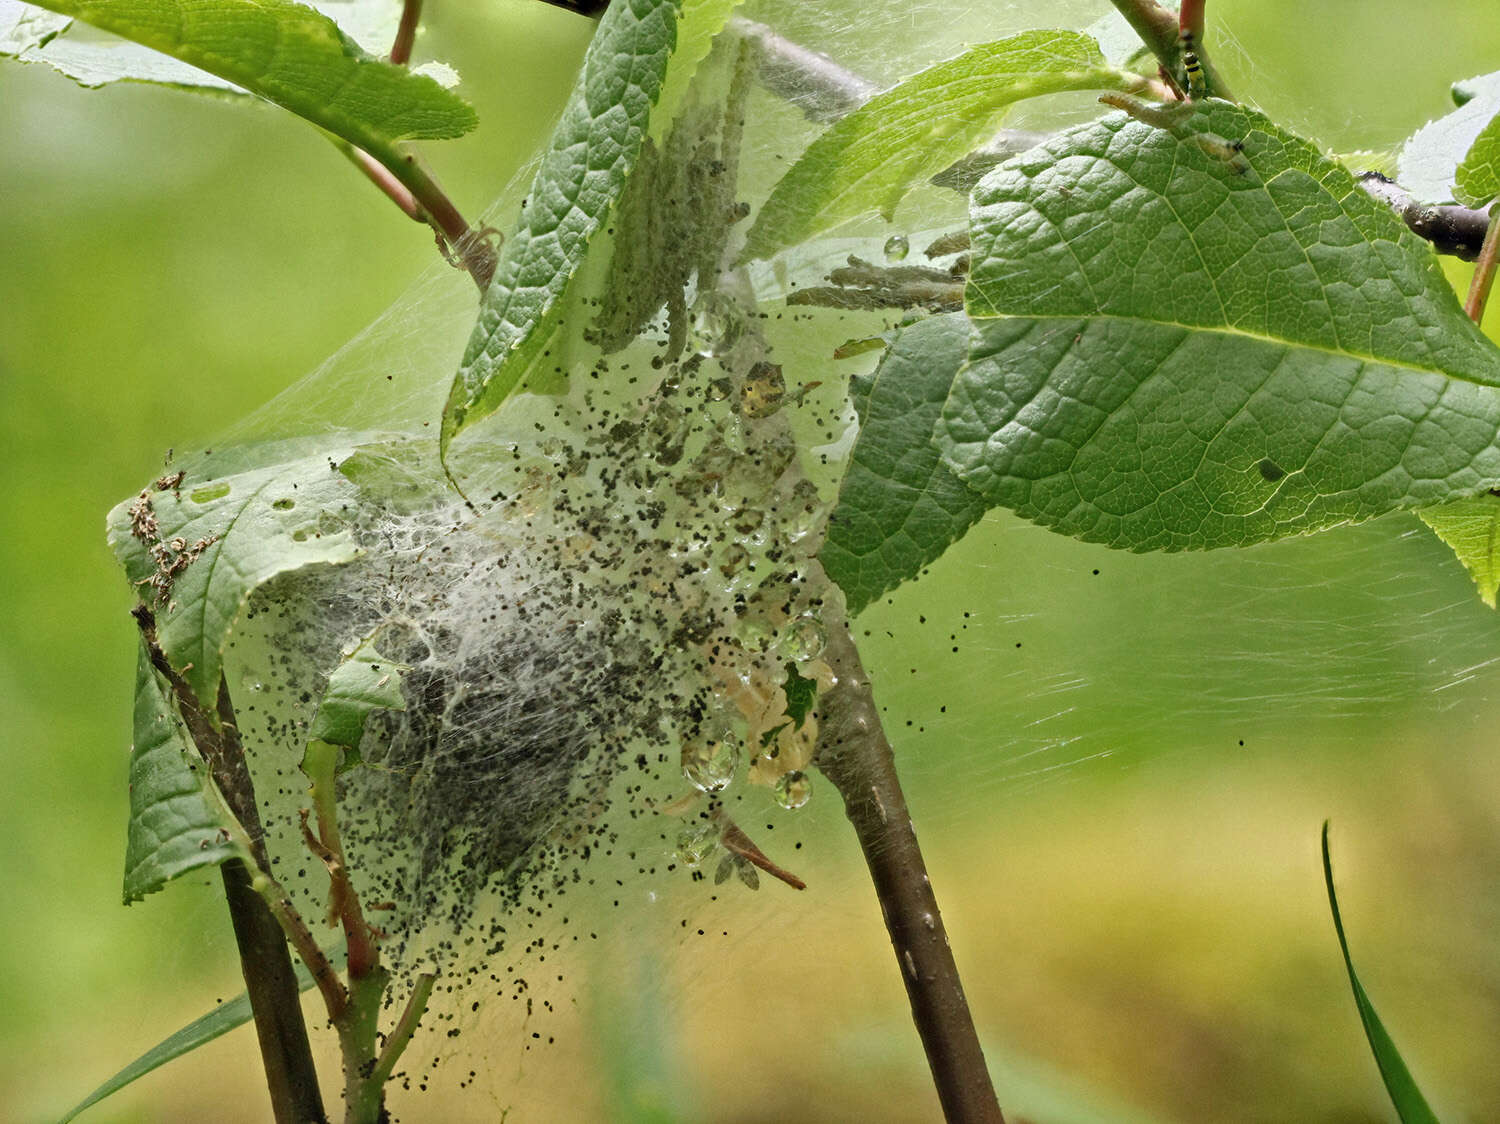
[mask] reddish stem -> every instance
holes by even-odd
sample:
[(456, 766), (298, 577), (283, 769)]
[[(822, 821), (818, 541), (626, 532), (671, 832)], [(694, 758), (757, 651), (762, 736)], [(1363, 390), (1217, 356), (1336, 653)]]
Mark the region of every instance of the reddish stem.
[(1465, 312), (1477, 325), (1481, 322), (1500, 259), (1500, 203), (1492, 206), (1490, 218), (1465, 305)]
[(1181, 31), (1189, 34), (1196, 40), (1201, 42), (1205, 26), (1205, 12), (1206, 0), (1182, 0), (1179, 13), (1179, 27)]
[(406, 65), (410, 59), (416, 32), (422, 9), (422, 0), (405, 0), (398, 30), (388, 60), (397, 65)]

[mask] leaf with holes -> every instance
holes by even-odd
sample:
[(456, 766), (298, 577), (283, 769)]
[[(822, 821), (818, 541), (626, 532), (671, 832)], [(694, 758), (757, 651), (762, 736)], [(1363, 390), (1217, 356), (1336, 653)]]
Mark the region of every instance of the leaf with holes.
[(668, 66), (680, 38), (693, 44), (681, 64), (690, 67), (701, 61), (704, 45), (727, 17), (730, 5), (721, 0), (618, 0), (608, 8), (589, 47), (578, 82), (532, 184), (516, 230), (507, 238), (465, 355), (453, 383), (443, 415), (441, 441), (443, 452), (462, 429), (494, 412), (519, 383), (529, 363), (554, 332), (564, 296), (624, 188), (652, 122), (653, 107), (668, 80)]
[(159, 889), (170, 880), (203, 867), (216, 866), (235, 857), (249, 860), (234, 820), (214, 790), (205, 765), (190, 744), (165, 687), (150, 664), (142, 642), (137, 671), (133, 746), (130, 764), (130, 817), (128, 829), (123, 895), (127, 905)]
[(951, 386), (968, 353), (969, 322), (962, 313), (924, 319), (900, 330), (882, 360), (864, 399), (861, 428), (820, 555), (829, 576), (843, 589), (850, 614), (856, 614), (887, 591), (914, 577), (981, 518), (988, 505), (943, 463), (931, 438)]
[(316, 564), (343, 564), (359, 555), (348, 523), (359, 494), (357, 484), (332, 468), (352, 450), (343, 449), (286, 464), (219, 478), (164, 480), (109, 513), (108, 540), (138, 594), (156, 608), (161, 646), (175, 668), (181, 671), (200, 700), (211, 703), (216, 697), (224, 646), (244, 605), (257, 587), (278, 574)]
[(971, 216), (974, 257), (966, 298), (975, 326), (968, 364), (955, 380), (935, 434), (948, 466), (987, 500), (1069, 535), (1138, 551), (1241, 546), (1473, 495), (1500, 483), (1500, 354), (1463, 313), (1428, 247), (1357, 186), (1349, 173), (1254, 111), (1214, 101), (1159, 129), (1120, 113), (1072, 130), (991, 173), (974, 191)]
[[(45, 61), (87, 86), (122, 80), (145, 81), (231, 93), (243, 90), (277, 104), (348, 142), (392, 161), (399, 159), (395, 146), (400, 140), (454, 138), (471, 131), (478, 122), (471, 107), (432, 78), (369, 55), (327, 15), (291, 0), (47, 0), (39, 6), (129, 40), (122, 44), (75, 42), (65, 37), (18, 52), (0, 46), (0, 53), (14, 53), (24, 61)], [(360, 13), (360, 26), (366, 26), (365, 4), (330, 5), (330, 9)], [(4, 28), (5, 9), (0, 9), (0, 29)]]
[(1072, 31), (1033, 31), (977, 47), (926, 70), (875, 97), (836, 123), (812, 144), (777, 183), (749, 233), (742, 260), (766, 257), (875, 210), (889, 220), (901, 198), (913, 187), (965, 155), (995, 129), (1004, 113), (1019, 100), (1070, 90), (1141, 88), (1143, 79), (1107, 65), (1091, 37)]

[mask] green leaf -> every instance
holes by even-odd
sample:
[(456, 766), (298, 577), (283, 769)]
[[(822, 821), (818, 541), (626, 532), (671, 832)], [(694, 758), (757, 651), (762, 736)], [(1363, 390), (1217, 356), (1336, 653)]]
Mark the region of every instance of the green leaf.
[(916, 576), (981, 517), (988, 505), (945, 466), (931, 438), (954, 378), (967, 357), (969, 322), (962, 313), (924, 319), (900, 330), (877, 369), (861, 413), (862, 425), (820, 555), (827, 573), (844, 591), (850, 614), (856, 614), (887, 591)]
[(1398, 162), (1400, 183), (1418, 199), (1435, 203), (1454, 201), (1457, 197), (1454, 189), (1458, 169), (1480, 134), (1500, 112), (1500, 71), (1454, 84), (1455, 101), (1464, 96), (1459, 108), (1417, 130), (1403, 145)]
[(561, 298), (584, 261), (593, 240), (612, 211), (639, 156), (679, 33), (679, 16), (690, 20), (696, 42), (699, 20), (722, 21), (728, 9), (722, 0), (616, 0), (603, 16), (585, 58), (583, 70), (533, 182), (515, 231), (507, 239), (443, 413), (441, 444), (444, 453), (454, 437), (468, 425), (492, 413), (517, 386), (527, 366), (553, 332)]
[(364, 640), (348, 653), (332, 674), (311, 726), (308, 738), (352, 751), (358, 749), (369, 715), (376, 710), (404, 710), (406, 705), (402, 690), (402, 673), (409, 668), (381, 656), (372, 637)]
[(142, 641), (138, 664), (134, 718), (134, 741), (130, 764), (130, 811), (123, 892), (127, 905), (157, 890), (178, 876), (234, 858), (248, 859), (237, 824), (214, 791), (206, 766), (188, 741), (179, 718), (149, 660)]
[(1335, 893), (1328, 838), (1329, 826), (1325, 820), (1322, 831), (1322, 853), (1325, 882), (1331, 910), (1339, 943), (1365, 1034), (1380, 1071), (1382, 1079), (1402, 1124), (1438, 1124), (1437, 1118), (1425, 1100), (1358, 978), (1353, 966)]
[(775, 186), (749, 233), (741, 260), (762, 258), (826, 232), (869, 211), (877, 211), (888, 220), (907, 191), (965, 155), (997, 127), (1002, 116), (1016, 101), (1067, 90), (1139, 88), (1142, 79), (1106, 65), (1093, 39), (1072, 31), (1033, 31), (977, 47), (926, 70), (875, 97), (834, 124), (811, 145)]
[(310, 565), (345, 563), (360, 554), (349, 529), (350, 512), (357, 503), (357, 485), (332, 468), (349, 450), (343, 449), (282, 465), (215, 479), (185, 479), (175, 488), (154, 486), (111, 512), (108, 522), (109, 543), (142, 597), (155, 603), (161, 646), (175, 668), (180, 670), (202, 702), (211, 704), (216, 697), (224, 645), (244, 605), (257, 587), (276, 575)]
[[(248, 994), (242, 993), (236, 997), (221, 1004), (170, 1036), (109, 1078), (61, 1118), (58, 1124), (68, 1124), (87, 1109), (113, 1095), (152, 1071), (251, 1021), (253, 1016)], [(293, 961), (299, 992), (305, 992), (315, 984), (313, 978), (304, 963)]]
[(796, 728), (800, 729), (815, 706), (818, 692), (816, 680), (805, 677), (800, 674), (795, 663), (789, 660), (785, 665), (786, 678), (784, 689), (787, 701), (786, 713)]
[(1479, 133), (1456, 171), (1455, 196), (1463, 205), (1476, 208), (1485, 206), (1500, 194), (1500, 111)]
[(1485, 604), (1495, 609), (1497, 591), (1500, 587), (1500, 496), (1490, 493), (1418, 511), (1418, 515), (1455, 554), (1471, 575)]
[[(472, 108), (433, 79), (370, 56), (328, 17), (293, 0), (47, 0), (42, 6), (127, 39), (273, 102), (357, 146), (393, 158), (393, 145), (402, 139), (440, 139), (461, 136), (477, 124)], [(27, 61), (45, 61), (89, 86), (125, 79), (211, 87), (217, 83), (124, 45), (62, 42), (25, 53)]]
[(1472, 495), (1500, 483), (1500, 354), (1463, 313), (1428, 247), (1357, 186), (1347, 171), (1254, 111), (1212, 101), (1166, 131), (1117, 113), (1069, 132), (996, 170), (975, 189), (971, 214), (974, 261), (966, 299), (975, 327), (968, 364), (955, 381), (935, 435), (948, 465), (985, 499), (1069, 535), (1131, 549), (1203, 549), (1255, 543)]

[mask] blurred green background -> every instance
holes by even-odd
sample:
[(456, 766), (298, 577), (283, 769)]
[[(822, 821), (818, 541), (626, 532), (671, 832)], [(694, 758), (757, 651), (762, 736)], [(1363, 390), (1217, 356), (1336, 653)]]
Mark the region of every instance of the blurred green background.
[[(1342, 975), (1317, 868), (1317, 826), (1330, 816), (1347, 923), (1366, 983), (1444, 1120), (1500, 1120), (1500, 879), (1500, 768), (1495, 759), (1500, 630), (1447, 552), (1403, 518), (1233, 555), (1140, 558), (1074, 544), (997, 515), (912, 586), (861, 618), (917, 818), (1005, 1105), (1033, 1122), (1390, 1120)], [(0, 972), (0, 1120), (49, 1120), (125, 1060), (240, 987), (221, 902), (206, 879), (125, 909), (118, 905), (133, 652), (127, 593), (103, 546), (103, 513), (157, 474), (168, 448), (199, 445), (297, 379), (377, 315), (434, 257), (430, 238), (400, 217), (313, 132), (275, 113), (133, 86), (85, 92), (40, 67), (3, 66), (0, 84), (0, 416), (7, 454), (0, 469), (0, 729), (8, 781), (0, 795), (0, 875), (9, 939)], [(414, 1120), (658, 1120), (914, 1120), (937, 1114), (896, 971), (851, 838), (821, 788), (802, 853), (811, 890), (795, 898), (773, 886), (711, 907), (730, 937), (722, 947), (685, 940), (643, 897), (599, 955), (574, 971), (554, 1050), (496, 1047), (478, 1094), (447, 1072), (430, 1098), (402, 1101)], [(1446, 107), (1449, 81), (1500, 68), (1500, 15), (1490, 0), (1316, 6), (1284, 0), (1216, 0), (1217, 57), (1240, 93), (1335, 151), (1389, 147)], [(430, 6), (423, 54), (454, 62), (483, 123), (477, 136), (429, 152), (452, 196), (477, 213), (551, 129), (592, 25), (541, 3), (496, 2)], [(242, 1030), (92, 1112), (91, 1121), (265, 1120), (252, 1037)], [(976, 18), (966, 5), (911, 7), (920, 19)], [(1104, 4), (1068, 7), (1079, 26)]]

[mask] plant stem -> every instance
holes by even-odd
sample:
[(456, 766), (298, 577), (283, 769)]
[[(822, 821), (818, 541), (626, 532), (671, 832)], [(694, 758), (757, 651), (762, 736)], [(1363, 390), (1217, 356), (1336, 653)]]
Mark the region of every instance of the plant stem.
[(826, 658), (838, 682), (819, 701), (820, 734), (816, 763), (841, 794), (868, 865), (946, 1120), (966, 1124), (1003, 1124), (1003, 1119), (897, 774), (892, 747), (884, 733), (867, 675), (846, 625), (840, 622), (831, 627)]
[(390, 62), (397, 65), (406, 65), (410, 59), (416, 31), (421, 16), (422, 0), (404, 0), (403, 9), (399, 26), (389, 57)]
[[(450, 262), (469, 271), (481, 293), (486, 291), (495, 270), (495, 254), (485, 237), (489, 231), (472, 229), (435, 179), (419, 163), (415, 155), (391, 144), (374, 151), (361, 149), (333, 135), (327, 134), (350, 160), (411, 219), (430, 225), (437, 236), (439, 249)], [(404, 0), (401, 18), (388, 61), (401, 66), (409, 61), (422, 8), (422, 0)]]
[(312, 1059), (309, 1040), (299, 1001), (299, 991), (283, 930), (253, 886), (249, 871), (241, 860), (229, 860), (220, 868), (264, 1066), (276, 1124), (325, 1124), (327, 1119)]
[[(1180, 32), (1185, 25), (1176, 15), (1153, 0), (1112, 0), (1114, 5), (1157, 59), (1165, 75), (1178, 82), (1181, 72)], [(1209, 94), (1233, 101), (1232, 95), (1214, 67), (1203, 46), (1200, 27), (1193, 32), (1197, 41), (1195, 45)], [(1188, 3), (1183, 5), (1185, 17), (1193, 18)], [(1202, 2), (1197, 4), (1197, 19), (1202, 22)]]
[(1179, 12), (1179, 31), (1188, 33), (1196, 40), (1201, 40), (1205, 27), (1205, 12), (1206, 0), (1182, 0)]
[[(324, 1124), (327, 1120), (300, 1002), (300, 993), (281, 926), (255, 888), (251, 871), (240, 860), (230, 860), (221, 866), (226, 897), (256, 1029), (276, 1124)], [(196, 748), (209, 766), (216, 786), (244, 832), (252, 858), (263, 870), (266, 865), (263, 829), (227, 686), (221, 677), (217, 699), (217, 725), (207, 714), (186, 680), (173, 667), (158, 643), (154, 614), (143, 604), (133, 611), (152, 666), (167, 679), (180, 713)]]
[(371, 1084), (377, 1087), (383, 1087), (413, 1036), (425, 1011), (437, 978), (434, 973), (423, 973), (417, 977), (403, 1014), (387, 1039), (369, 1079)]
[(1500, 257), (1500, 204), (1491, 207), (1491, 214), (1465, 305), (1465, 311), (1476, 324), (1481, 323)]

